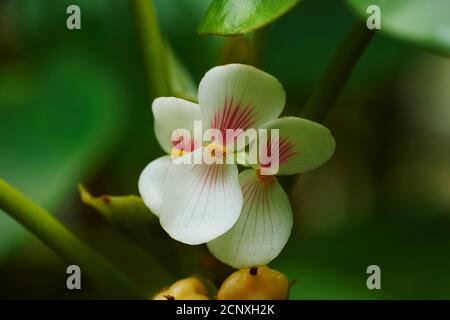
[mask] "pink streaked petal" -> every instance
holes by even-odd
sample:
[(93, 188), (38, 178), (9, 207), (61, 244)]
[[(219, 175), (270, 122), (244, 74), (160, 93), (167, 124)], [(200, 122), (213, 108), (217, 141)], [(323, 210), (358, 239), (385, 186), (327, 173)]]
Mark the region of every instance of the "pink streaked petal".
[[(279, 143), (277, 144), (275, 140), (271, 140), (266, 149), (262, 146), (260, 154), (270, 154), (270, 146), (274, 147), (274, 152), (278, 151), (278, 171), (268, 174), (289, 175), (309, 171), (325, 163), (332, 155), (335, 149), (335, 142), (329, 130), (325, 127), (312, 121), (295, 117), (286, 117), (270, 121), (261, 127), (268, 130), (277, 129), (279, 133)], [(266, 161), (261, 161), (261, 168), (270, 168), (276, 163), (276, 159), (269, 163)]]
[(261, 181), (256, 171), (251, 168), (240, 173), (239, 178), (242, 187), (244, 200), (242, 212), (236, 224), (225, 234), (207, 244), (209, 249), (216, 258), (225, 263), (235, 268), (243, 268), (263, 265), (267, 264), (279, 254), (287, 242), (293, 225), (292, 212), (287, 195), (274, 177), (269, 184), (267, 181)]
[(266, 121), (277, 118), (284, 107), (285, 101), (285, 94), (283, 88), (276, 78), (262, 71), (250, 66), (238, 64), (230, 64), (228, 65), (216, 67), (207, 72), (201, 81), (199, 87), (199, 104), (203, 114), (204, 120), (212, 128), (220, 129), (223, 133), (227, 129), (247, 129), (251, 127), (257, 128)]
[(214, 114), (214, 118), (211, 122), (210, 127), (221, 131), (223, 139), (222, 140), (225, 145), (234, 142), (237, 138), (237, 136), (234, 136), (233, 141), (227, 141), (226, 129), (231, 129), (236, 131), (240, 129), (244, 131), (254, 125), (256, 121), (255, 112), (254, 108), (250, 105), (243, 107), (239, 104), (233, 105), (233, 100), (234, 99), (230, 98), (228, 103), (228, 99), (225, 100), (225, 104), (223, 109), (218, 111)]
[[(163, 190), (163, 199), (161, 207), (161, 224), (171, 237), (179, 241), (189, 244), (201, 244), (216, 238), (230, 229), (237, 219), (240, 213), (242, 205), (242, 194), (238, 179), (237, 165), (199, 164), (173, 164), (169, 170)], [(202, 148), (193, 152), (202, 152)], [(180, 162), (184, 159), (179, 158)]]
[[(178, 98), (170, 97), (161, 97), (154, 100), (152, 106), (153, 115), (155, 120), (155, 134), (157, 139), (161, 146), (167, 153), (171, 153), (174, 146), (173, 142), (177, 140), (176, 135), (180, 136), (182, 135), (179, 131), (183, 131), (183, 130), (193, 136), (194, 126), (195, 121), (202, 121), (202, 114), (199, 105)], [(173, 136), (175, 132), (175, 139)]]
[(194, 139), (188, 136), (184, 136), (183, 134), (178, 135), (174, 134), (176, 135), (172, 135), (171, 140), (172, 148), (178, 151), (192, 152), (193, 151), (200, 147), (201, 147), (201, 143)]
[[(272, 138), (269, 140), (266, 147), (261, 148), (260, 153), (260, 159), (264, 157), (270, 158), (274, 155), (273, 161), (266, 162), (261, 164), (261, 168), (269, 168), (274, 165), (281, 166), (298, 154), (298, 151), (295, 150), (295, 144), (289, 141), (289, 138), (283, 137), (277, 143), (276, 139)], [(276, 155), (278, 152), (278, 158)]]

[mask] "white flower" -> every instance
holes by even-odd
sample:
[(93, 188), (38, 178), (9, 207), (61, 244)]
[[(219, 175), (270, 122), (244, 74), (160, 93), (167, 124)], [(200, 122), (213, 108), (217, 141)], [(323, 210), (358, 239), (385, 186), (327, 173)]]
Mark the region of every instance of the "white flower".
[[(153, 161), (144, 169), (139, 179), (139, 190), (146, 204), (160, 219), (161, 225), (172, 238), (188, 244), (202, 244), (217, 238), (229, 230), (236, 222), (242, 210), (243, 198), (236, 164), (186, 164), (178, 165), (172, 164), (170, 156), (164, 156)], [(155, 120), (155, 131), (158, 141), (167, 153), (172, 153), (173, 143), (170, 135), (177, 128), (192, 129), (194, 121), (202, 119), (211, 128), (217, 128), (223, 132), (227, 129), (240, 129), (257, 128), (266, 122), (277, 118), (285, 105), (285, 92), (276, 78), (253, 67), (237, 64), (231, 64), (213, 68), (205, 74), (200, 83), (198, 95), (199, 105), (175, 98), (169, 97), (155, 99), (152, 108)], [(203, 152), (202, 145), (192, 147), (192, 152)]]
[[(199, 105), (179, 99), (170, 97), (154, 99), (152, 108), (155, 120), (155, 133), (160, 144), (168, 154), (180, 155), (176, 162), (183, 163), (185, 159), (211, 148), (228, 156), (228, 141), (224, 141), (222, 147), (214, 144), (203, 146), (203, 141), (184, 141), (188, 147), (180, 153), (176, 146), (179, 141), (176, 130), (185, 129), (192, 133), (195, 120), (202, 120), (206, 127), (219, 129), (223, 133), (228, 129), (278, 129), (279, 141), (270, 136), (267, 144), (259, 150), (258, 163), (254, 169), (248, 169), (238, 174), (237, 164), (174, 164), (169, 155), (153, 160), (143, 171), (139, 180), (139, 189), (146, 205), (159, 217), (162, 226), (172, 238), (188, 244), (206, 243), (213, 255), (223, 262), (237, 268), (265, 265), (279, 254), (287, 242), (293, 225), (293, 217), (288, 197), (274, 175), (290, 175), (311, 170), (325, 163), (334, 152), (335, 142), (328, 129), (321, 125), (308, 120), (292, 117), (277, 119), (285, 105), (285, 93), (277, 79), (253, 67), (237, 64), (233, 64), (212, 68), (201, 80), (198, 93)], [(267, 150), (275, 150), (278, 155), (275, 163), (262, 161)], [(262, 170), (273, 175), (261, 175)]]

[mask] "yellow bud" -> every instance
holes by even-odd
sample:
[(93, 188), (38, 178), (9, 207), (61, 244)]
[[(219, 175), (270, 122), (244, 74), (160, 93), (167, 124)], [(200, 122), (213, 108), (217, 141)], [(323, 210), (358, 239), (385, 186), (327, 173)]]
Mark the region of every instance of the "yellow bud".
[(200, 294), (196, 293), (191, 293), (184, 296), (183, 300), (209, 300), (209, 298), (205, 295)]
[(287, 277), (283, 274), (266, 266), (261, 266), (263, 267), (241, 269), (230, 275), (223, 283), (218, 292), (218, 300), (284, 300), (288, 298), (289, 283)]
[(208, 294), (207, 290), (202, 282), (198, 279), (194, 277), (189, 277), (178, 281), (173, 284), (167, 289), (165, 289), (157, 294), (152, 300), (208, 300), (207, 294)]
[(178, 281), (173, 284), (170, 288), (170, 290), (173, 294), (177, 296), (190, 294), (191, 293), (196, 293), (204, 295), (207, 295), (207, 291), (205, 287), (201, 281), (197, 278), (193, 277), (189, 277)]
[(154, 297), (153, 300), (173, 300), (176, 298), (167, 290), (163, 290)]

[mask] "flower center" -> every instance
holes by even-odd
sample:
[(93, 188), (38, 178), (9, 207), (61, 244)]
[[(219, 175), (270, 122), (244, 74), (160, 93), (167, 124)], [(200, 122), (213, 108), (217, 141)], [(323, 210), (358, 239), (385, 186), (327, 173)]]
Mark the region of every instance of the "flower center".
[(172, 158), (175, 158), (180, 157), (195, 150), (196, 144), (194, 140), (190, 139), (190, 137), (186, 137), (182, 135), (178, 136), (176, 136), (172, 138), (171, 142), (172, 146), (171, 154)]
[(225, 156), (226, 154), (226, 148), (225, 146), (214, 143), (210, 143), (204, 145), (206, 149), (211, 155), (212, 157), (221, 156), (219, 155)]
[(271, 185), (275, 183), (276, 181), (276, 177), (272, 175), (262, 175), (259, 168), (258, 170), (257, 168), (256, 173), (258, 178), (261, 182), (262, 184), (267, 185)]
[(174, 159), (180, 157), (181, 157), (186, 154), (190, 152), (191, 151), (187, 151), (183, 149), (179, 149), (175, 147), (173, 149), (172, 147), (171, 153), (171, 157)]

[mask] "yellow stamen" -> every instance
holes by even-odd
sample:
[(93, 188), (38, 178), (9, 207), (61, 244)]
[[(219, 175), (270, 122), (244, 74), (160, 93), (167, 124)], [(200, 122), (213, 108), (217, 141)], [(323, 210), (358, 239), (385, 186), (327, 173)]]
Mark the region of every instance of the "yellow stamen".
[(189, 152), (182, 149), (180, 149), (172, 148), (171, 153), (171, 157), (174, 158), (182, 157), (184, 155), (188, 153)]
[(225, 146), (214, 143), (210, 143), (208, 144), (204, 144), (204, 147), (210, 152), (212, 157), (215, 157), (216, 155), (221, 154), (224, 156), (226, 155), (226, 148)]

